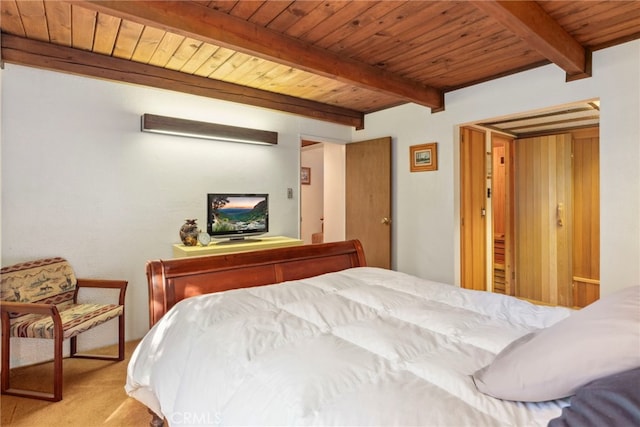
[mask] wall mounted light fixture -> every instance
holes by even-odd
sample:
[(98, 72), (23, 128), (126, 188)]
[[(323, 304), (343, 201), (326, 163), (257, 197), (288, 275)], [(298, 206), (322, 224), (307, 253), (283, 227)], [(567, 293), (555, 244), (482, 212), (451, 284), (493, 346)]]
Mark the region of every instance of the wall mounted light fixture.
[(141, 118), (141, 131), (146, 132), (215, 140), (257, 144), (268, 145), (276, 145), (278, 140), (278, 133), (275, 132), (239, 127), (196, 121), (149, 114), (143, 114)]

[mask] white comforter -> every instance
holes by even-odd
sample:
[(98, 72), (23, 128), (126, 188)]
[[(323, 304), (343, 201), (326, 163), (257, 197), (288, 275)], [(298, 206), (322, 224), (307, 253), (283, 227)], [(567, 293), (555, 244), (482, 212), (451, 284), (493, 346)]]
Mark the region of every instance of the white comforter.
[(531, 331), (551, 325), (570, 314), (568, 309), (536, 306), (514, 298), (483, 292), (465, 290), (392, 271), (366, 267), (352, 269), (298, 281), (200, 296), (184, 300), (167, 313), (144, 338), (136, 350), (129, 365), (126, 391), (173, 425), (267, 425), (494, 426), (546, 425), (549, 419), (559, 416), (566, 401), (527, 403), (501, 401), (478, 392), (470, 375), (493, 360), (494, 356), (510, 342)]

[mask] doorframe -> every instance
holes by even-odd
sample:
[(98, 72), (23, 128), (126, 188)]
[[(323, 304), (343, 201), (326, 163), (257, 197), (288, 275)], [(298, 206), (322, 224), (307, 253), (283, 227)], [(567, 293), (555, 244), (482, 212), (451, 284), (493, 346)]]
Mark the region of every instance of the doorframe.
[(465, 192), (465, 176), (464, 151), (462, 145), (464, 141), (463, 131), (467, 129), (484, 134), (484, 145), (480, 155), (475, 159), (476, 163), (484, 165), (482, 176), (478, 173), (477, 178), (485, 184), (482, 193), (484, 201), (474, 201), (473, 211), (483, 208), (487, 212), (481, 225), (482, 229), (477, 231), (485, 234), (482, 244), (475, 251), (482, 251), (476, 254), (482, 261), (482, 266), (474, 264), (474, 269), (482, 268), (484, 277), (484, 290), (493, 291), (493, 253), (494, 249), (493, 236), (493, 195), (487, 198), (487, 191), (492, 188), (492, 181), (488, 176), (490, 169), (487, 165), (491, 162), (493, 153), (492, 146), (493, 138), (496, 134), (510, 141), (506, 142), (505, 153), (508, 158), (508, 169), (506, 182), (507, 188), (506, 216), (510, 219), (506, 220), (505, 244), (505, 293), (512, 296), (515, 292), (514, 262), (515, 258), (514, 229), (514, 221), (515, 215), (513, 198), (514, 180), (514, 167), (515, 139), (511, 135), (472, 125), (461, 125), (458, 132), (459, 138), (458, 144), (459, 148), (460, 205), (458, 210), (460, 231), (460, 263), (460, 282), (462, 287), (477, 289), (481, 287), (464, 283), (469, 274), (465, 269), (470, 267), (466, 263), (469, 256), (465, 257), (465, 232), (463, 223), (465, 204), (464, 196)]
[[(487, 219), (488, 215), (486, 191), (487, 187), (486, 175), (487, 130), (473, 126), (459, 126), (459, 136), (460, 168), (459, 172), (460, 180), (460, 207), (459, 211), (460, 243), (460, 285), (466, 289), (488, 290), (487, 278), (488, 274), (487, 239), (488, 227)], [(471, 132), (475, 133), (482, 140), (475, 142), (471, 151), (471, 140), (464, 137)], [(481, 185), (482, 190), (478, 191)]]

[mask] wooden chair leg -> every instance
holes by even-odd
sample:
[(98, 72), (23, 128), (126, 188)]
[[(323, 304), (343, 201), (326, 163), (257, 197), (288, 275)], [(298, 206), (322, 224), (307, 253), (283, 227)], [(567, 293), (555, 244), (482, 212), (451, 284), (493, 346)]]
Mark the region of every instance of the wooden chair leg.
[(122, 361), (125, 357), (125, 328), (124, 313), (118, 317), (118, 355), (97, 355), (86, 353), (77, 353), (77, 336), (71, 337), (70, 340), (70, 357), (74, 358), (95, 359), (99, 360)]
[[(0, 377), (0, 390), (2, 394), (12, 395), (32, 398), (56, 402), (62, 400), (63, 382), (63, 348), (64, 334), (62, 329), (62, 325), (58, 318), (54, 333), (54, 352), (53, 375), (53, 393), (48, 393), (29, 390), (12, 388), (10, 384), (10, 325), (8, 313), (2, 312), (2, 336), (1, 340), (2, 344), (0, 366), (1, 370)], [(84, 358), (115, 361), (120, 361), (124, 360), (125, 354), (125, 332), (124, 313), (119, 317), (118, 332), (118, 355), (110, 356), (83, 354), (77, 354), (77, 337), (75, 336), (70, 338), (70, 356), (77, 358)]]
[(70, 338), (70, 357), (74, 357), (76, 355), (77, 351), (77, 336), (74, 336)]
[(2, 313), (2, 338), (1, 361), (1, 391), (3, 395), (10, 387), (10, 343), (9, 318), (8, 314)]
[(54, 396), (53, 401), (58, 401), (62, 400), (63, 380), (63, 333), (59, 334), (55, 334), (54, 339), (54, 390), (53, 394)]
[(10, 384), (10, 341), (9, 326), (5, 327), (9, 322), (3, 318), (2, 333), (1, 389), (1, 393), (4, 394), (50, 401), (55, 402), (62, 400), (63, 378), (63, 360), (62, 347), (63, 337), (61, 333), (54, 333), (54, 361), (53, 384), (53, 392), (49, 393), (23, 389), (12, 388)]
[(125, 356), (125, 316), (124, 312), (119, 316), (118, 339), (118, 360), (120, 361), (124, 360)]

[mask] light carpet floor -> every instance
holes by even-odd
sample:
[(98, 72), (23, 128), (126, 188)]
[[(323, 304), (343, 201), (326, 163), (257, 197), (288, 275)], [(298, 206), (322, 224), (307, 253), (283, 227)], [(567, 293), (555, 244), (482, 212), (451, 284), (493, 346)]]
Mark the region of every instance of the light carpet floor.
[[(148, 426), (152, 418), (146, 407), (134, 399), (127, 396), (124, 390), (128, 360), (139, 341), (126, 343), (125, 361), (117, 362), (83, 359), (64, 358), (63, 372), (64, 376), (63, 399), (57, 403), (5, 395), (0, 396), (0, 426), (33, 427), (81, 426), (86, 427), (102, 426), (109, 427)], [(16, 387), (31, 388), (38, 388), (42, 391), (51, 391), (52, 371), (52, 362), (11, 369), (11, 385)], [(115, 346), (99, 350), (108, 354), (116, 354)]]

